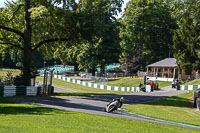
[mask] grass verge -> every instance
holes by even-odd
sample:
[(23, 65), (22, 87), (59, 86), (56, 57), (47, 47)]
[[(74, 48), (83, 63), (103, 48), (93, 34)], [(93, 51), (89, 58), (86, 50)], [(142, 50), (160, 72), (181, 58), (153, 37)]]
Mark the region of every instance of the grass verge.
[[(107, 90), (99, 89), (94, 88), (81, 85), (73, 83), (72, 83), (65, 81), (59, 79), (53, 78), (53, 86), (54, 86), (70, 90), (77, 91), (75, 92), (58, 92), (54, 94), (58, 96), (63, 96), (78, 95), (94, 95), (98, 94), (96, 95), (103, 94), (118, 94), (127, 93), (129, 92), (125, 92), (111, 91)], [(43, 78), (41, 77), (37, 77), (37, 80), (41, 82), (43, 81)]]
[[(113, 86), (128, 87), (132, 87), (130, 86), (137, 87), (139, 86), (139, 82), (143, 83), (142, 84), (144, 83), (144, 79), (135, 78), (121, 77), (123, 78), (118, 78), (112, 81), (110, 81), (109, 80), (108, 85)], [(158, 81), (159, 85), (159, 89), (160, 88), (167, 86), (171, 86), (171, 82)]]
[(176, 122), (200, 126), (200, 122), (199, 115), (200, 117), (200, 112), (196, 111), (197, 110), (192, 109), (192, 105), (191, 100), (194, 92), (193, 91), (189, 91), (191, 92), (180, 95), (167, 98), (155, 101), (142, 104), (132, 105), (124, 106), (122, 107), (130, 112), (142, 115), (165, 120)]
[(197, 79), (193, 80), (189, 82), (182, 84), (185, 85), (199, 85), (200, 83), (200, 79)]
[(165, 125), (158, 124), (139, 121), (135, 121), (122, 118), (116, 118), (105, 116), (95, 115), (77, 112), (65, 111), (54, 109), (42, 107), (34, 105), (30, 105), (19, 103), (12, 102), (9, 98), (0, 98), (0, 116), (1, 120), (0, 125), (0, 132), (5, 133), (9, 132), (22, 133), (54, 133), (52, 132), (59, 133), (67, 132), (71, 133), (75, 133), (79, 132), (84, 133), (91, 133), (95, 132), (99, 133), (106, 132), (114, 132), (121, 133), (119, 132), (127, 133), (125, 132), (144, 133), (175, 133), (173, 132), (180, 133), (196, 133), (200, 132), (197, 130), (185, 129), (180, 127)]

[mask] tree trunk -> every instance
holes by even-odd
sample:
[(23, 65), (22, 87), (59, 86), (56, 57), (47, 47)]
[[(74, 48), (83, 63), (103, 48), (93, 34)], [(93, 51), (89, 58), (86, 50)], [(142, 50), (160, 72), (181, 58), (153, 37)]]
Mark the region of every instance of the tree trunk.
[(92, 75), (93, 76), (95, 76), (96, 67), (95, 69), (95, 67), (91, 69)]
[(78, 65), (80, 64), (75, 63), (74, 66), (74, 71), (79, 71)]
[(24, 49), (23, 56), (23, 76), (25, 76), (27, 78), (26, 83), (27, 81), (26, 85), (30, 85), (31, 68), (32, 64), (32, 55), (31, 40), (31, 23), (30, 12), (27, 11), (30, 9), (30, 0), (25, 0), (25, 23), (24, 38), (24, 47), (23, 51)]
[(101, 77), (105, 76), (105, 64), (103, 64), (105, 63), (101, 64), (101, 68), (100, 75)]

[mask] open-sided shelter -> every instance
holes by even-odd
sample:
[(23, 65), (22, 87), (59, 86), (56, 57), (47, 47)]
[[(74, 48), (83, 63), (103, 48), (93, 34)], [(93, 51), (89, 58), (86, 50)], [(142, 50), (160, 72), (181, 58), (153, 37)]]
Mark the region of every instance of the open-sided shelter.
[(162, 81), (173, 81), (175, 79), (181, 79), (186, 80), (188, 78), (194, 79), (194, 75), (192, 71), (192, 73), (188, 73), (185, 71), (181, 69), (180, 68), (177, 63), (176, 59), (174, 58), (166, 58), (162, 60), (154, 63), (147, 66), (147, 73), (146, 73), (148, 78), (152, 80), (157, 80), (155, 79)]

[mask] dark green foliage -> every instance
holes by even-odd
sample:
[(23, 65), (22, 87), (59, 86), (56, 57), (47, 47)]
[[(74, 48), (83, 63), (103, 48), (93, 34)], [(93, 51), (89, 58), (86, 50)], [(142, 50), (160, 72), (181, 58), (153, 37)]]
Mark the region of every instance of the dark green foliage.
[(199, 0), (187, 0), (180, 2), (178, 8), (175, 10), (174, 17), (176, 17), (179, 25), (179, 29), (176, 30), (175, 34), (173, 39), (174, 43), (173, 47), (172, 47), (175, 58), (180, 62), (180, 66), (185, 69), (191, 70), (194, 69), (200, 69), (200, 22), (200, 4)]
[(133, 55), (129, 58), (127, 59), (126, 64), (128, 75), (126, 76), (130, 75), (128, 76), (134, 76), (138, 71), (138, 69), (139, 71), (142, 64), (141, 63), (140, 56), (138, 51), (135, 51)]
[(78, 56), (78, 59), (79, 67), (83, 69), (89, 68), (91, 69), (95, 68), (99, 65), (104, 65), (113, 63), (117, 63), (119, 58), (120, 50), (119, 40), (118, 33), (119, 33), (116, 27), (117, 27), (116, 22), (109, 22), (110, 28), (108, 28), (102, 36), (102, 39), (99, 41), (95, 43), (93, 42), (89, 42), (85, 44), (83, 44), (81, 48), (80, 53)]
[[(33, 0), (19, 0), (15, 2), (8, 2), (7, 6), (1, 10), (0, 15), (0, 43), (1, 48), (13, 49), (17, 51), (17, 55), (22, 59), (23, 73), (24, 76), (30, 77), (31, 72), (33, 69), (33, 52), (37, 50), (42, 49), (45, 54), (51, 59), (53, 57), (57, 59), (61, 56), (62, 59), (65, 58), (64, 54), (59, 54), (55, 55), (54, 52), (59, 51), (59, 53), (66, 50), (68, 48), (76, 45), (83, 44), (83, 42), (92, 42), (97, 40), (99, 41), (108, 30), (110, 26), (110, 22), (114, 21), (114, 17), (121, 8), (122, 0), (94, 0), (83, 0), (76, 2), (73, 0), (53, 0), (49, 1)], [(66, 60), (62, 60), (63, 64), (66, 63)], [(110, 20), (109, 24), (106, 20)], [(58, 6), (62, 5), (63, 7)]]
[(28, 76), (20, 75), (22, 76), (18, 76), (14, 78), (14, 85), (17, 86), (23, 85), (26, 86), (30, 86), (30, 81), (31, 77), (26, 77)]
[[(87, 1), (87, 3), (83, 2), (81, 8), (86, 9), (84, 10), (89, 10), (90, 14), (87, 19), (85, 19), (83, 24), (80, 23), (80, 27), (84, 29), (84, 28), (87, 24), (91, 26), (88, 28), (90, 29), (86, 28), (86, 34), (82, 34), (88, 36), (89, 34), (91, 38), (81, 42), (81, 45), (69, 47), (71, 48), (66, 49), (66, 53), (68, 54), (69, 62), (72, 57), (79, 65), (79, 69), (91, 69), (93, 72), (97, 66), (101, 65), (103, 67), (102, 68), (107, 64), (113, 63), (117, 63), (118, 61), (119, 56), (120, 52), (119, 37), (119, 29), (116, 27), (120, 26), (115, 17), (116, 13), (121, 11), (121, 6), (122, 0), (116, 0), (112, 1), (104, 0), (98, 0), (94, 1)], [(91, 5), (95, 5), (93, 6), (91, 8)], [(65, 56), (62, 57), (65, 58)], [(103, 70), (102, 73), (104, 73)]]
[[(120, 34), (121, 40), (122, 38), (121, 45), (123, 51), (121, 55), (121, 60), (123, 63), (127, 59), (134, 58), (140, 61), (141, 63), (141, 67), (137, 67), (137, 68), (136, 72), (140, 68), (154, 62), (168, 57), (170, 51), (169, 50), (169, 45), (172, 45), (172, 40), (173, 34), (172, 30), (177, 28), (175, 27), (177, 27), (176, 23), (174, 19), (172, 19), (169, 7), (165, 2), (151, 1), (143, 0), (139, 0), (137, 1), (133, 0), (128, 3), (128, 6), (125, 11), (122, 22), (122, 26)], [(136, 52), (137, 50), (137, 53), (133, 53)]]

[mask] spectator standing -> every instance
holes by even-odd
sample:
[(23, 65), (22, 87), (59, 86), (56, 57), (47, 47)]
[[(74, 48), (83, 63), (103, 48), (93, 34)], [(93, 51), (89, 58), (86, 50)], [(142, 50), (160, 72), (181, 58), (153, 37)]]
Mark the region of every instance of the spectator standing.
[(153, 80), (151, 84), (153, 89), (154, 89), (155, 85), (155, 84)]

